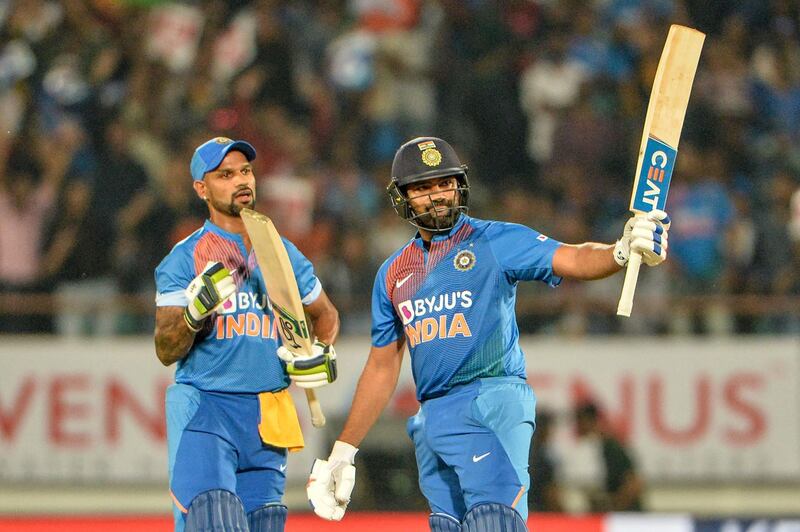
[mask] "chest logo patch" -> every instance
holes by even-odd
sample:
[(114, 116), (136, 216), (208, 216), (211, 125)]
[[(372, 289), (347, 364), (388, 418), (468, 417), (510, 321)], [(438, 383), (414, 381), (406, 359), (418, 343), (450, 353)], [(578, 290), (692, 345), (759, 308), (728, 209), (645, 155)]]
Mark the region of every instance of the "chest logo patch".
[(466, 250), (462, 250), (455, 255), (454, 262), (454, 266), (457, 270), (462, 271), (468, 271), (472, 269), (475, 265), (476, 261), (476, 256), (472, 251)]

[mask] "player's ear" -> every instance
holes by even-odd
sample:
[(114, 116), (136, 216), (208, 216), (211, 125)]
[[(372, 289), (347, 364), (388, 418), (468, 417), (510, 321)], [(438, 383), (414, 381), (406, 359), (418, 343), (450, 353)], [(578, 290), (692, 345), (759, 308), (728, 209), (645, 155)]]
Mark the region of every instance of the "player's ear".
[(203, 181), (195, 180), (193, 183), (193, 187), (198, 197), (204, 201), (207, 201), (206, 185)]

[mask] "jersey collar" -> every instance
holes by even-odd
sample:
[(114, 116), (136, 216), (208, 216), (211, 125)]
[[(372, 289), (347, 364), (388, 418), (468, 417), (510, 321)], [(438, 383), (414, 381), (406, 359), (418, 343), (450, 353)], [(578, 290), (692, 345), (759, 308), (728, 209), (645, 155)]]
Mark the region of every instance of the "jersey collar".
[(209, 219), (206, 219), (204, 225), (204, 229), (211, 232), (215, 233), (228, 239), (234, 240), (243, 244), (245, 243), (241, 235), (237, 233), (228, 232), (215, 224)]

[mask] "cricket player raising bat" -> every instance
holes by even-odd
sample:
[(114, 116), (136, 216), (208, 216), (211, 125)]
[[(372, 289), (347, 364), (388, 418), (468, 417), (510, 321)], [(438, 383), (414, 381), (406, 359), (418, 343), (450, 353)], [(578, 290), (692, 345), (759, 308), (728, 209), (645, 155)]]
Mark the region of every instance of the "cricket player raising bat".
[(419, 229), (416, 236), (386, 260), (377, 273), (372, 296), (372, 347), (356, 391), (348, 419), (327, 460), (315, 461), (306, 491), (317, 515), (328, 520), (342, 520), (355, 482), (354, 460), (357, 448), (390, 399), (397, 382), (406, 345), (409, 349), (420, 410), (408, 421), (408, 432), (415, 446), (420, 487), (432, 510), (429, 519), (431, 531), (526, 531), (529, 447), (534, 427), (535, 396), (526, 381), (524, 358), (519, 346), (514, 309), (517, 282), (537, 280), (556, 287), (564, 277), (587, 280), (605, 278), (624, 267), (633, 251), (641, 254), (645, 263), (653, 267), (666, 260), (669, 217), (660, 209), (629, 219), (617, 243), (563, 244), (523, 225), (475, 219), (467, 215), (470, 190), (466, 169), (452, 147), (441, 138), (423, 137), (404, 143), (395, 154), (388, 191), (397, 214)]
[(302, 449), (304, 443), (293, 401), (286, 388), (292, 380), (306, 389), (321, 386), (335, 380), (335, 353), (332, 346), (340, 328), (338, 314), (322, 288), (311, 263), (287, 240), (283, 240), (305, 312), (309, 315), (317, 339), (311, 355), (291, 352), (291, 346), (280, 346), (275, 318), (269, 303), (268, 291), (240, 213), (255, 205), (254, 149), (248, 142), (219, 137), (206, 142), (196, 149), (190, 166), (194, 189), (209, 208), (209, 218), (201, 228), (175, 246), (156, 270), (156, 355), (165, 366), (177, 363), (175, 383), (167, 389), (166, 408), (170, 490), (173, 502), (176, 532), (219, 531), (281, 532), (284, 528), (288, 509), (281, 503), (285, 487), (287, 451)]

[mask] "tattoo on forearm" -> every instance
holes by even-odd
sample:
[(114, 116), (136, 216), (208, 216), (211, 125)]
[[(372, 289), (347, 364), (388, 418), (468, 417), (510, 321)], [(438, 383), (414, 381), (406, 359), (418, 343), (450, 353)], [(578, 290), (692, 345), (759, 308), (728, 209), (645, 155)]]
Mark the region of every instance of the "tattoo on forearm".
[(184, 320), (182, 312), (170, 311), (159, 309), (157, 313), (155, 340), (156, 352), (159, 359), (164, 365), (169, 365), (184, 357), (193, 343), (195, 335), (188, 327)]

